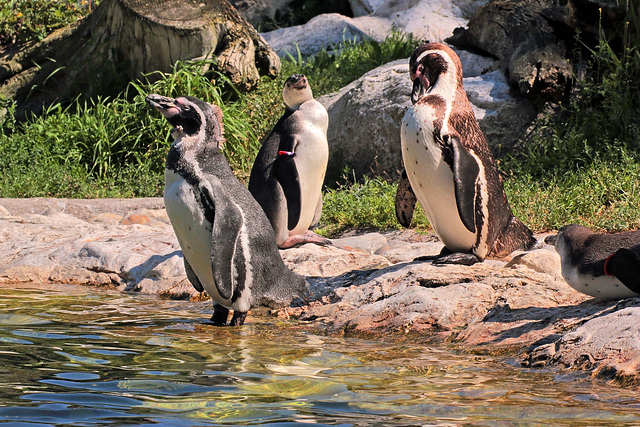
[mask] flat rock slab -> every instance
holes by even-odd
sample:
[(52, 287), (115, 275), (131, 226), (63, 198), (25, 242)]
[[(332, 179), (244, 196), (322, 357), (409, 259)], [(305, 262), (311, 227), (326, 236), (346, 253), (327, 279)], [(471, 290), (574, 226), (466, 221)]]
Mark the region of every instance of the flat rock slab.
[[(640, 297), (618, 301), (599, 301), (575, 291), (562, 280), (559, 270), (559, 258), (549, 245), (530, 252), (515, 253), (508, 259), (490, 260), (471, 266), (434, 265), (425, 261), (413, 261), (417, 256), (436, 255), (442, 247), (435, 236), (405, 231), (349, 233), (328, 246), (307, 245), (280, 251), (285, 262), (292, 270), (307, 276), (313, 296), (307, 301), (299, 301), (278, 315), (292, 315), (310, 328), (321, 329), (327, 333), (375, 337), (403, 337), (414, 340), (449, 343), (469, 351), (516, 354), (525, 366), (535, 367), (557, 365), (586, 370), (601, 378), (636, 387), (640, 384)], [(160, 199), (100, 200), (27, 199), (0, 199), (0, 285), (8, 287), (17, 282), (43, 286), (55, 283), (86, 285), (155, 294), (168, 298), (203, 299), (186, 279), (180, 249)]]

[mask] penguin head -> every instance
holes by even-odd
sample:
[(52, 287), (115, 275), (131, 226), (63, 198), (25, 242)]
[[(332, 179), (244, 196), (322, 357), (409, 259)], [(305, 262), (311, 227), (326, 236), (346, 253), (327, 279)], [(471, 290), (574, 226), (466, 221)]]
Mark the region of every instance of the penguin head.
[(412, 103), (414, 104), (427, 94), (451, 95), (456, 91), (462, 88), (462, 70), (461, 63), (458, 56), (452, 49), (445, 45), (440, 43), (427, 43), (416, 48), (411, 57), (409, 62), (410, 78), (413, 83), (411, 98)]
[(549, 236), (545, 239), (545, 243), (552, 244), (555, 248), (557, 253), (563, 258), (570, 255), (578, 249), (583, 247), (585, 242), (590, 236), (594, 234), (589, 228), (576, 224), (571, 224), (561, 227), (556, 236)]
[(283, 90), (283, 99), (288, 108), (292, 109), (296, 109), (303, 103), (314, 98), (308, 80), (304, 74), (292, 74), (285, 82)]
[(191, 140), (206, 144), (214, 141), (218, 148), (222, 148), (225, 141), (223, 134), (222, 112), (218, 106), (207, 103), (197, 98), (190, 96), (171, 98), (155, 94), (151, 94), (146, 97), (146, 102), (161, 113), (174, 128), (170, 132), (175, 141)]

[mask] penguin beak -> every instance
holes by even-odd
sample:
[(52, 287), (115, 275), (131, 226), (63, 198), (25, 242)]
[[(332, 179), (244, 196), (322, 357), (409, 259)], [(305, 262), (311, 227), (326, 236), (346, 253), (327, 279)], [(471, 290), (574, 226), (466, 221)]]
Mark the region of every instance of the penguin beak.
[(149, 106), (157, 110), (167, 119), (175, 115), (180, 113), (180, 109), (175, 103), (175, 99), (163, 96), (156, 94), (149, 94), (145, 99), (145, 100)]
[(412, 92), (411, 97), (412, 104), (415, 104), (419, 99), (423, 97), (429, 88), (430, 84), (428, 78), (423, 74), (419, 73), (412, 76), (413, 84)]
[(544, 241), (545, 241), (545, 243), (550, 245), (555, 246), (556, 241), (557, 239), (557, 235), (549, 235), (551, 236), (547, 236)]
[(305, 75), (301, 74), (294, 74), (288, 78), (286, 83), (292, 88), (297, 89), (299, 90), (304, 89), (308, 86), (308, 81)]

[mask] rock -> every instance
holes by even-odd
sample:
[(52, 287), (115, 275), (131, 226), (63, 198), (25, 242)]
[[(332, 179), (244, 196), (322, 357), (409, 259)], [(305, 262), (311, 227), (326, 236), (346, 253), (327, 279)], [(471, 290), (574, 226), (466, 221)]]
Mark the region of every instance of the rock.
[(10, 213), (4, 206), (0, 205), (0, 216), (10, 216)]
[(142, 225), (150, 225), (151, 221), (148, 216), (139, 214), (136, 214), (130, 213), (121, 219), (120, 223), (124, 225), (131, 225), (135, 224)]
[(297, 273), (305, 276), (318, 277), (330, 277), (339, 276), (357, 270), (364, 270), (377, 269), (388, 266), (389, 262), (386, 258), (355, 250), (347, 250), (339, 248), (335, 246), (320, 246), (313, 244), (306, 244), (299, 247), (293, 248), (281, 251), (282, 257), (288, 267)]
[(120, 222), (123, 218), (123, 216), (119, 214), (109, 213), (101, 213), (89, 219), (89, 222), (109, 223), (111, 224), (120, 223)]
[(331, 50), (345, 40), (351, 40), (360, 41), (368, 37), (366, 33), (358, 28), (349, 17), (333, 13), (335, 14), (323, 14), (315, 17), (305, 24), (296, 26), (279, 29), (261, 34), (274, 51), (281, 57), (285, 57), (289, 54), (296, 58), (298, 50), (301, 54), (306, 56), (317, 53), (324, 48)]
[(608, 380), (612, 380), (618, 384), (636, 387), (640, 385), (640, 342), (638, 338), (640, 334), (640, 298), (632, 298), (618, 304), (610, 303), (602, 307), (585, 322), (572, 331), (567, 333), (556, 341), (540, 348), (536, 348), (528, 354), (524, 362), (524, 366), (544, 366), (558, 363), (571, 368), (591, 371), (594, 376)]
[[(429, 262), (411, 262), (417, 256), (438, 254), (442, 246), (435, 236), (404, 230), (380, 233), (352, 234), (333, 241), (337, 245), (321, 246), (309, 244), (279, 252), (291, 270), (307, 276), (312, 296), (285, 310), (288, 314), (303, 321), (299, 326), (332, 334), (406, 337), (411, 340), (446, 342), (466, 351), (481, 351), (521, 358), (523, 365), (534, 367), (559, 365), (587, 371), (600, 378), (611, 379), (622, 385), (638, 386), (640, 379), (640, 297), (619, 301), (598, 301), (574, 290), (559, 278), (556, 256), (549, 246), (514, 254), (512, 260), (487, 260), (472, 266), (434, 265)], [(165, 216), (163, 207), (150, 209), (146, 200), (59, 201), (48, 199), (23, 199), (7, 203), (21, 209), (10, 211), (14, 216), (0, 216), (0, 286), (26, 282), (33, 286), (46, 286), (52, 283), (84, 285), (159, 295), (167, 298), (202, 299), (186, 278), (180, 249), (170, 225), (156, 219)], [(130, 225), (119, 222), (91, 222), (84, 219), (89, 212), (77, 209), (77, 216), (67, 213), (82, 205), (121, 218), (145, 217), (148, 221)], [(113, 214), (124, 206), (129, 209), (122, 214)]]
[(558, 102), (567, 96), (572, 80), (572, 68), (567, 61), (565, 40), (558, 37), (558, 32), (545, 12), (554, 6), (555, 2), (551, 0), (495, 0), (477, 8), (466, 29), (459, 28), (447, 41), (461, 48), (485, 52), (499, 59), (504, 70), (509, 72), (510, 80), (520, 88), (521, 93), (533, 97), (541, 96), (545, 100)]
[[(352, 169), (357, 177), (370, 173), (378, 175), (396, 176), (403, 164), (400, 149), (400, 128), (402, 119), (410, 105), (411, 84), (408, 74), (408, 59), (401, 59), (387, 64), (370, 71), (338, 92), (317, 99), (327, 108), (331, 125), (328, 131), (330, 154), (326, 181), (331, 182), (339, 178), (345, 167)], [(505, 75), (497, 70), (480, 75), (464, 77), (464, 85), (482, 129), (495, 154), (513, 151), (536, 115), (535, 107), (530, 101), (512, 96)], [(474, 64), (473, 55), (466, 53), (467, 64)], [(487, 63), (480, 59), (480, 63)]]
[(408, 60), (404, 59), (395, 61), (372, 70), (336, 93), (321, 97), (317, 100), (324, 105), (328, 112), (330, 125), (327, 133), (330, 153), (326, 182), (335, 181), (346, 167), (352, 168), (357, 177), (372, 171), (377, 174), (387, 171), (393, 173), (401, 167), (400, 140), (400, 122), (410, 104), (410, 83), (408, 75)]
[(126, 213), (143, 209), (157, 211), (164, 208), (164, 203), (162, 198), (143, 198), (121, 199), (74, 199), (52, 198), (36, 198), (22, 199), (0, 198), (0, 204), (10, 211), (13, 215), (20, 216), (24, 214), (42, 214), (49, 209), (54, 209), (86, 221), (102, 213), (120, 214), (120, 219)]
[(256, 28), (259, 28), (261, 24), (265, 19), (274, 19), (278, 13), (278, 15), (282, 15), (289, 10), (289, 6), (294, 0), (229, 0), (230, 4), (235, 7), (240, 15)]
[(316, 53), (324, 47), (329, 50), (346, 40), (360, 40), (368, 36), (381, 42), (394, 29), (413, 34), (417, 40), (441, 41), (452, 35), (454, 29), (467, 23), (469, 12), (484, 2), (480, 0), (464, 0), (455, 2), (443, 1), (386, 0), (350, 0), (351, 8), (355, 17), (351, 18), (337, 14), (325, 14), (315, 17), (305, 24), (261, 33), (267, 42), (281, 57), (286, 56), (286, 52), (296, 55), (296, 43), (304, 56)]
[(382, 250), (388, 248), (388, 243), (386, 238), (380, 233), (367, 233), (367, 234), (355, 236), (345, 237), (337, 239), (332, 239), (331, 241), (335, 246), (349, 250), (359, 250), (371, 254), (377, 253)]

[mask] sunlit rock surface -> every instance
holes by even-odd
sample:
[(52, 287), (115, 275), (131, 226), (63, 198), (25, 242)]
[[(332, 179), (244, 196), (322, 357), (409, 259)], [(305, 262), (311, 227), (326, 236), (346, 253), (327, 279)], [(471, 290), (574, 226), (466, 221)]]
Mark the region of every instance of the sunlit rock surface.
[[(427, 261), (412, 261), (416, 256), (437, 255), (442, 247), (435, 236), (404, 231), (351, 233), (334, 240), (334, 246), (308, 245), (281, 251), (285, 263), (292, 269), (308, 278), (313, 297), (278, 313), (300, 319), (302, 325), (332, 334), (403, 337), (424, 341), (447, 342), (468, 350), (495, 352), (516, 352), (527, 366), (536, 367), (556, 364), (589, 371), (600, 377), (629, 385), (638, 384), (640, 367), (640, 298), (620, 301), (597, 301), (570, 288), (560, 277), (558, 257), (549, 245), (533, 251), (513, 253), (509, 259), (491, 260), (472, 266), (436, 266)], [(0, 286), (9, 287), (16, 283), (28, 283), (38, 287), (61, 283), (92, 286), (154, 294), (169, 298), (202, 299), (186, 279), (181, 252), (160, 199), (96, 200), (34, 199), (0, 199)]]

